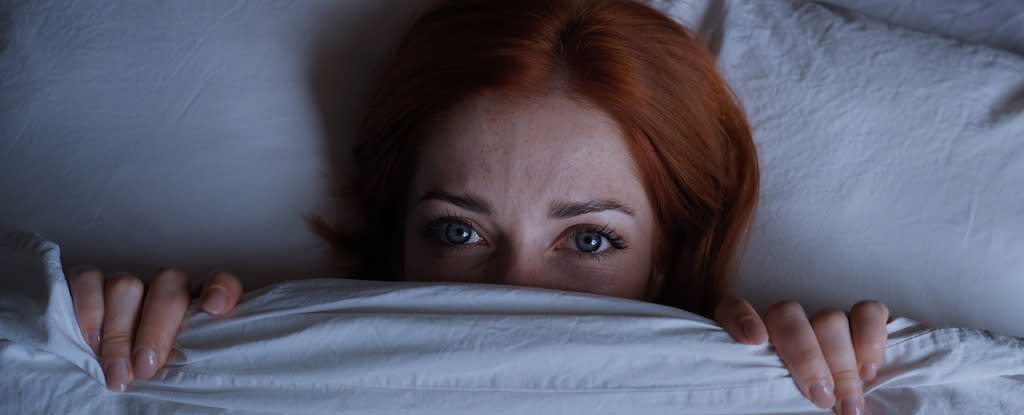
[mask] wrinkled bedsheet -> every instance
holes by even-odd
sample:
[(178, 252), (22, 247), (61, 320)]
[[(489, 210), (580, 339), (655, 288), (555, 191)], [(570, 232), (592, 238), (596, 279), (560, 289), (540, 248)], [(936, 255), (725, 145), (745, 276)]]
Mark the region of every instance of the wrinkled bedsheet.
[(986, 45), (1007, 50), (1024, 56), (1024, 8), (1019, 0), (903, 0), (899, 1), (885, 0), (815, 0), (820, 3), (829, 4), (855, 11), (899, 25), (927, 33), (932, 33), (967, 42)]
[[(99, 362), (79, 334), (56, 245), (33, 234), (12, 232), (0, 235), (0, 414), (210, 414), (214, 413), (309, 414), (461, 414), (565, 413), (580, 414), (827, 414), (802, 397), (770, 345), (750, 346), (736, 343), (714, 322), (681, 310), (637, 301), (542, 289), (476, 284), (392, 283), (334, 279), (295, 281), (271, 286), (249, 294), (231, 315), (219, 320), (190, 309), (167, 368), (151, 381), (136, 381), (124, 394), (106, 390)], [(960, 328), (930, 329), (903, 318), (890, 322), (886, 358), (877, 380), (867, 385), (867, 414), (1020, 414), (1024, 409), (1024, 340)]]

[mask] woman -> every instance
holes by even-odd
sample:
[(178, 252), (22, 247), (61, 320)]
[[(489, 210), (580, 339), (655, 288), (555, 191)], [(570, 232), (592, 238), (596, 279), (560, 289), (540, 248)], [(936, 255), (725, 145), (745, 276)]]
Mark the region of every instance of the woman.
[[(737, 341), (757, 345), (770, 338), (801, 391), (821, 408), (834, 407), (843, 415), (859, 413), (863, 407), (862, 381), (873, 380), (884, 351), (888, 310), (873, 300), (856, 304), (850, 313), (822, 312), (809, 321), (799, 304), (784, 301), (766, 311), (764, 322), (745, 300), (723, 295), (755, 206), (758, 176), (754, 145), (743, 112), (714, 66), (713, 60), (689, 31), (648, 6), (627, 0), (446, 1), (421, 17), (406, 35), (363, 123), (357, 153), (360, 175), (356, 181), (366, 212), (366, 229), (342, 236), (317, 219), (317, 229), (345, 250), (360, 250), (367, 279), (483, 282), (579, 291), (656, 302), (714, 316)], [(139, 280), (127, 275), (107, 280), (95, 269), (68, 275), (82, 334), (102, 357), (109, 387), (122, 391), (133, 377), (147, 379), (163, 366), (189, 301), (187, 276), (169, 268), (157, 273), (146, 291)], [(242, 290), (237, 277), (219, 272), (205, 282), (199, 302), (208, 313), (222, 316), (236, 306)]]

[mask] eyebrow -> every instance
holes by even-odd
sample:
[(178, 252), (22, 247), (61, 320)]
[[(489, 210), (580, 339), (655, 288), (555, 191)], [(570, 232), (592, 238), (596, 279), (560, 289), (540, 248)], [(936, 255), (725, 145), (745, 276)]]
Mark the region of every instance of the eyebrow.
[(472, 195), (456, 195), (451, 193), (440, 191), (428, 191), (421, 196), (418, 203), (421, 203), (430, 200), (437, 200), (447, 202), (473, 212), (483, 214), (490, 214), (491, 210), (489, 204), (479, 198)]
[[(634, 210), (618, 201), (609, 199), (602, 199), (583, 202), (556, 201), (551, 205), (548, 216), (552, 219), (565, 219), (590, 213), (605, 211), (617, 211), (631, 216), (635, 216)], [(491, 214), (490, 205), (478, 197), (471, 195), (458, 195), (442, 191), (435, 190), (426, 192), (419, 199), (418, 203), (433, 200), (443, 201), (473, 212), (483, 214)]]
[(627, 206), (615, 200), (593, 200), (584, 202), (568, 202), (558, 201), (552, 204), (549, 213), (549, 218), (556, 219), (565, 219), (589, 213), (612, 210), (624, 213), (630, 216), (634, 216), (634, 210)]

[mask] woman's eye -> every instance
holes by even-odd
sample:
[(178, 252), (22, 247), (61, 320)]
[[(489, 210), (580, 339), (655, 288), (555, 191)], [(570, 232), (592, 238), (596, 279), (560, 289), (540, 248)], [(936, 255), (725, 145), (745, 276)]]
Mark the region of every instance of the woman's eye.
[(465, 245), (477, 243), (483, 239), (480, 236), (469, 223), (463, 220), (451, 218), (442, 218), (429, 223), (426, 228), (425, 236), (438, 241), (446, 245)]
[[(565, 248), (574, 250), (582, 256), (589, 258), (599, 258), (627, 248), (626, 241), (613, 230), (605, 226), (600, 227), (589, 227), (576, 230), (573, 232), (564, 240)], [(610, 251), (609, 248), (616, 248)]]
[(605, 242), (605, 237), (600, 232), (587, 230), (588, 231), (580, 231), (575, 233), (574, 240), (576, 249), (585, 253), (596, 253), (608, 248), (609, 244)]
[(465, 244), (470, 241), (474, 234), (472, 227), (465, 223), (454, 221), (444, 224), (444, 236), (447, 243), (454, 244)]

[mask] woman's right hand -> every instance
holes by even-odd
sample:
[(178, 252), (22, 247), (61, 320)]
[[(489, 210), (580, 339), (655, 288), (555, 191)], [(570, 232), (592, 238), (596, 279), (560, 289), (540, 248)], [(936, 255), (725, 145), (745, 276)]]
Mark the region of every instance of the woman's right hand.
[[(171, 351), (173, 343), (191, 301), (190, 280), (184, 272), (171, 268), (160, 269), (146, 287), (136, 276), (120, 275), (107, 278), (96, 268), (85, 268), (66, 274), (79, 327), (84, 338), (101, 360), (107, 386), (114, 391), (124, 391), (133, 379), (150, 379), (165, 365)], [(242, 293), (242, 285), (238, 278), (226, 272), (216, 272), (206, 280), (201, 290), (200, 305), (205, 312), (214, 316), (221, 316), (229, 312), (237, 305)]]

